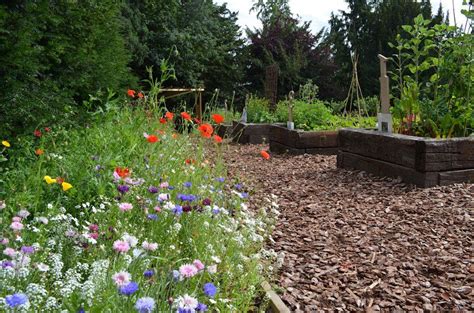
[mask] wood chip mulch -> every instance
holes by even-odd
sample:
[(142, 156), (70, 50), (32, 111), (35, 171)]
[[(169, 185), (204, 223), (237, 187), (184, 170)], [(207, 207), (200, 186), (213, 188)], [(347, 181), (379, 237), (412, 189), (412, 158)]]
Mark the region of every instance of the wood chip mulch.
[(373, 177), (365, 173), (336, 169), (336, 156), (274, 156), (268, 161), (262, 159), (258, 153), (266, 146), (244, 146), (232, 145), (227, 148), (226, 161), (231, 175), (242, 177), (250, 185), (254, 205), (271, 194), (278, 196), (281, 214), (272, 237), (267, 248), (286, 255), (276, 283), (283, 289), (281, 297), (293, 312), (345, 311), (370, 312), (419, 312), (440, 311), (465, 312), (474, 311), (474, 184), (464, 184), (426, 189), (416, 188), (393, 179)]

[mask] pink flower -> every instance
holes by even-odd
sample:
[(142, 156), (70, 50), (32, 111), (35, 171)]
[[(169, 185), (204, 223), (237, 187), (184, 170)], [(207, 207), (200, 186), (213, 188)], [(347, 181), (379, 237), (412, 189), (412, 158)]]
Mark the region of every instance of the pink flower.
[(98, 232), (99, 228), (100, 227), (96, 224), (93, 224), (89, 225), (89, 230), (92, 232)]
[(129, 203), (123, 203), (119, 204), (119, 209), (123, 212), (129, 211), (133, 209), (133, 205)]
[(154, 209), (155, 212), (161, 212), (161, 208), (159, 206), (155, 206)]
[(182, 277), (186, 277), (189, 278), (195, 276), (198, 272), (198, 270), (195, 265), (189, 264), (183, 264), (179, 269), (180, 274)]
[(169, 187), (169, 183), (167, 182), (163, 182), (160, 184), (160, 188), (165, 189)]
[(12, 218), (12, 221), (15, 222), (21, 222), (22, 218), (18, 216), (16, 216)]
[(142, 248), (149, 251), (154, 251), (158, 248), (158, 244), (156, 243), (150, 243), (146, 241), (145, 240), (142, 244)]
[(199, 271), (203, 270), (205, 267), (205, 265), (199, 260), (197, 259), (193, 261), (193, 264), (198, 270)]
[(11, 248), (6, 248), (3, 252), (3, 254), (12, 258), (17, 254), (17, 251), (15, 249)]
[(99, 234), (95, 232), (94, 233), (90, 233), (89, 236), (91, 238), (95, 240), (97, 240), (99, 236)]
[(15, 221), (10, 225), (10, 228), (16, 231), (19, 231), (23, 229), (24, 227), (24, 225), (22, 223)]
[(115, 273), (112, 277), (112, 279), (117, 286), (120, 287), (127, 285), (131, 280), (131, 274), (127, 272), (117, 272), (119, 273)]
[(9, 239), (7, 238), (2, 238), (4, 239), (0, 240), (0, 244), (5, 245), (7, 245), (9, 243)]
[(117, 240), (113, 243), (113, 249), (117, 252), (121, 253), (125, 253), (129, 251), (130, 247), (128, 242), (127, 241)]

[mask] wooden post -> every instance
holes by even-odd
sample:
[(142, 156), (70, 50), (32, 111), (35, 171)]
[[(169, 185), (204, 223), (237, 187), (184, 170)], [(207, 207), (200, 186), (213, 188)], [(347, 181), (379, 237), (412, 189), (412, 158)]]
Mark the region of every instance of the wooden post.
[(290, 91), (289, 96), (288, 116), (287, 128), (290, 130), (293, 130), (294, 128), (293, 115), (293, 107), (294, 95), (294, 91)]
[(390, 96), (389, 82), (389, 78), (387, 74), (387, 64), (388, 58), (380, 54), (379, 53), (378, 57), (380, 61), (380, 93), (381, 111), (378, 115), (378, 130), (382, 132), (392, 133), (393, 124), (391, 115), (390, 110), (390, 101), (389, 94)]
[(201, 122), (202, 120), (202, 93), (203, 92), (199, 91), (198, 96), (199, 97), (198, 104), (198, 111), (197, 113), (198, 117), (197, 117)]

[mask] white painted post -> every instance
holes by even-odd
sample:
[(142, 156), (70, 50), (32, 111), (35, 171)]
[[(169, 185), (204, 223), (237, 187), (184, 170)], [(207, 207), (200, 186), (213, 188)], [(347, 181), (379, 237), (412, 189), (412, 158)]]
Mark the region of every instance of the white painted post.
[(382, 132), (391, 133), (393, 132), (393, 123), (392, 116), (390, 112), (390, 101), (389, 94), (390, 96), (389, 85), (389, 78), (387, 74), (387, 64), (388, 58), (380, 54), (377, 56), (380, 60), (380, 86), (381, 90), (380, 91), (381, 111), (378, 115), (378, 130)]
[(290, 91), (289, 96), (288, 116), (287, 127), (290, 130), (294, 130), (293, 113), (293, 105), (294, 95), (294, 91)]

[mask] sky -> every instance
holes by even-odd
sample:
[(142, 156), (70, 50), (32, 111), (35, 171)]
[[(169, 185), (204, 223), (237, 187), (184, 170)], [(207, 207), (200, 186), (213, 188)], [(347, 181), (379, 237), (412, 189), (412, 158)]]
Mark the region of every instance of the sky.
[[(289, 0), (290, 7), (293, 13), (299, 15), (303, 21), (311, 21), (311, 27), (314, 33), (327, 26), (327, 23), (330, 18), (331, 12), (341, 10), (347, 9), (346, 2), (343, 0)], [(256, 12), (249, 13), (253, 0), (214, 0), (218, 3), (228, 3), (228, 7), (233, 11), (239, 11), (239, 25), (243, 27), (247, 26), (251, 28), (260, 26), (260, 24), (256, 17)], [(437, 10), (440, 2), (442, 3), (444, 8), (450, 10), (450, 20), (453, 24), (452, 4), (452, 0), (432, 0), (433, 10)], [(461, 10), (461, 0), (456, 0), (455, 2), (456, 6), (458, 25), (463, 17), (460, 12)]]

